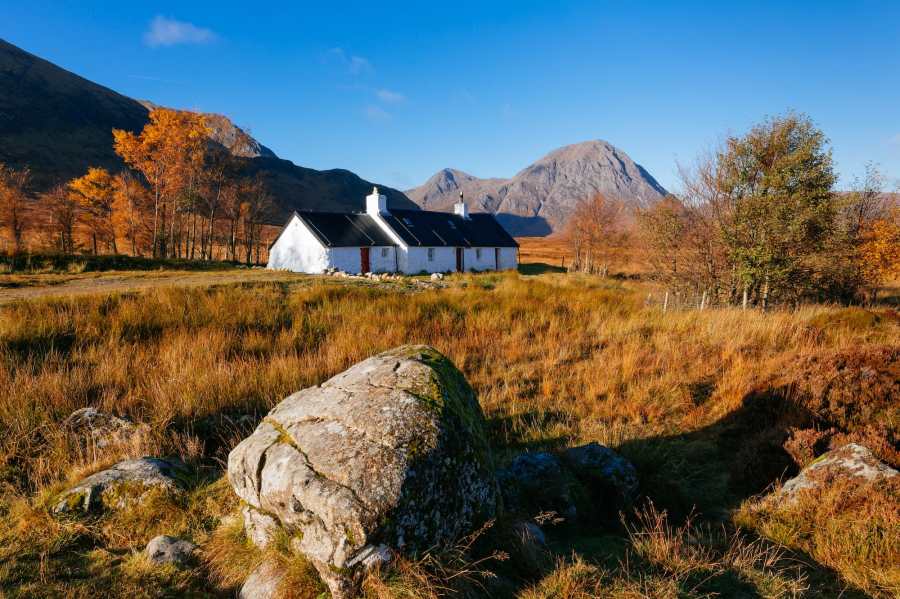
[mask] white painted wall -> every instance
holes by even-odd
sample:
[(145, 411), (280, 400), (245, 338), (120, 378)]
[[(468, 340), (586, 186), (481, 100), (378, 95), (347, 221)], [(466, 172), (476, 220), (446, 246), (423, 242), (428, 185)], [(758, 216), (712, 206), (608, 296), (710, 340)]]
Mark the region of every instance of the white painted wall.
[(410, 246), (405, 254), (405, 259), (401, 253), (401, 270), (407, 274), (416, 274), (423, 271), (430, 273), (439, 272), (454, 272), (456, 269), (456, 247), (434, 247), (434, 259), (430, 262), (427, 257), (427, 247)]
[(386, 272), (396, 272), (398, 268), (397, 266), (396, 253), (397, 248), (388, 246), (385, 247), (378, 246), (370, 248), (370, 267), (372, 271), (377, 273)]
[(499, 248), (499, 261), (498, 270), (509, 270), (516, 269), (518, 265), (518, 248), (514, 247)]
[(269, 257), (267, 268), (277, 270), (287, 270), (295, 272), (312, 273), (322, 273), (329, 264), (328, 249), (321, 244), (297, 216), (293, 216), (290, 221), (269, 251)]
[(329, 263), (331, 267), (352, 274), (359, 274), (361, 271), (361, 262), (360, 249), (357, 247), (341, 247), (337, 248), (331, 248), (328, 250), (329, 256)]
[[(495, 257), (495, 248), (491, 247), (485, 248), (466, 248), (464, 251), (464, 270), (469, 271), (477, 271), (496, 270)], [(478, 257), (479, 251), (481, 255)]]

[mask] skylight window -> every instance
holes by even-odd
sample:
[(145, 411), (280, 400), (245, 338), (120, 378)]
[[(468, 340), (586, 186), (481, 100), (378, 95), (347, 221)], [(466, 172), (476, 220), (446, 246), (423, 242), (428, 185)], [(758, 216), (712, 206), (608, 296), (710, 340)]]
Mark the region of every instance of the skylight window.
[(447, 222), (451, 229), (456, 229), (455, 223), (452, 221), (448, 220)]
[(408, 226), (412, 227), (413, 226), (413, 222), (407, 217), (403, 217), (402, 219), (404, 223)]

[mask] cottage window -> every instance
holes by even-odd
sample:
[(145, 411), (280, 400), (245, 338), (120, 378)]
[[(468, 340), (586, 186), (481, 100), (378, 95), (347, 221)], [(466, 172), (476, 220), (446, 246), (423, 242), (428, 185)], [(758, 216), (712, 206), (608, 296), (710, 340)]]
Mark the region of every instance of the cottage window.
[(427, 251), (427, 259), (430, 263), (434, 261), (434, 248), (428, 248)]
[(388, 248), (384, 247), (386, 248), (381, 248), (381, 257), (386, 258), (388, 255)]
[(482, 255), (482, 251), (481, 248), (476, 248), (475, 252), (477, 261), (478, 260), (480, 260)]

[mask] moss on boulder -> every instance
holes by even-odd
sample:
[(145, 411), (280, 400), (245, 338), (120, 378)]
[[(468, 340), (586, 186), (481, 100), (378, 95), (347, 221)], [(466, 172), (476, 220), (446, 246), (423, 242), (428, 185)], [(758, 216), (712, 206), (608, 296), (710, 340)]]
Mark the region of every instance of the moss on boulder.
[[(249, 507), (248, 514), (267, 514), (296, 541), (296, 548), (310, 560), (336, 597), (352, 595), (362, 570), (396, 552), (412, 555), (455, 540), (495, 513), (498, 497), (484, 419), (474, 392), (452, 362), (433, 348), (422, 346), (400, 346), (359, 363), (322, 384), (291, 395), (272, 410), (255, 431), (229, 454), (229, 479), (237, 494)], [(257, 542), (262, 542), (258, 516), (248, 520)]]

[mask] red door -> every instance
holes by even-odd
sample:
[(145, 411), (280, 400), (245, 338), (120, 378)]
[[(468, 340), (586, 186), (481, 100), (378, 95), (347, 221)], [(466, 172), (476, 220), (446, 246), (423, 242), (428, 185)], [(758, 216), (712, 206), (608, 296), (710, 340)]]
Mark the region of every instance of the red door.
[(361, 265), (361, 273), (366, 273), (370, 272), (370, 248), (364, 247), (360, 249)]
[(463, 272), (464, 268), (463, 259), (464, 252), (463, 248), (456, 248), (456, 268), (457, 272)]

